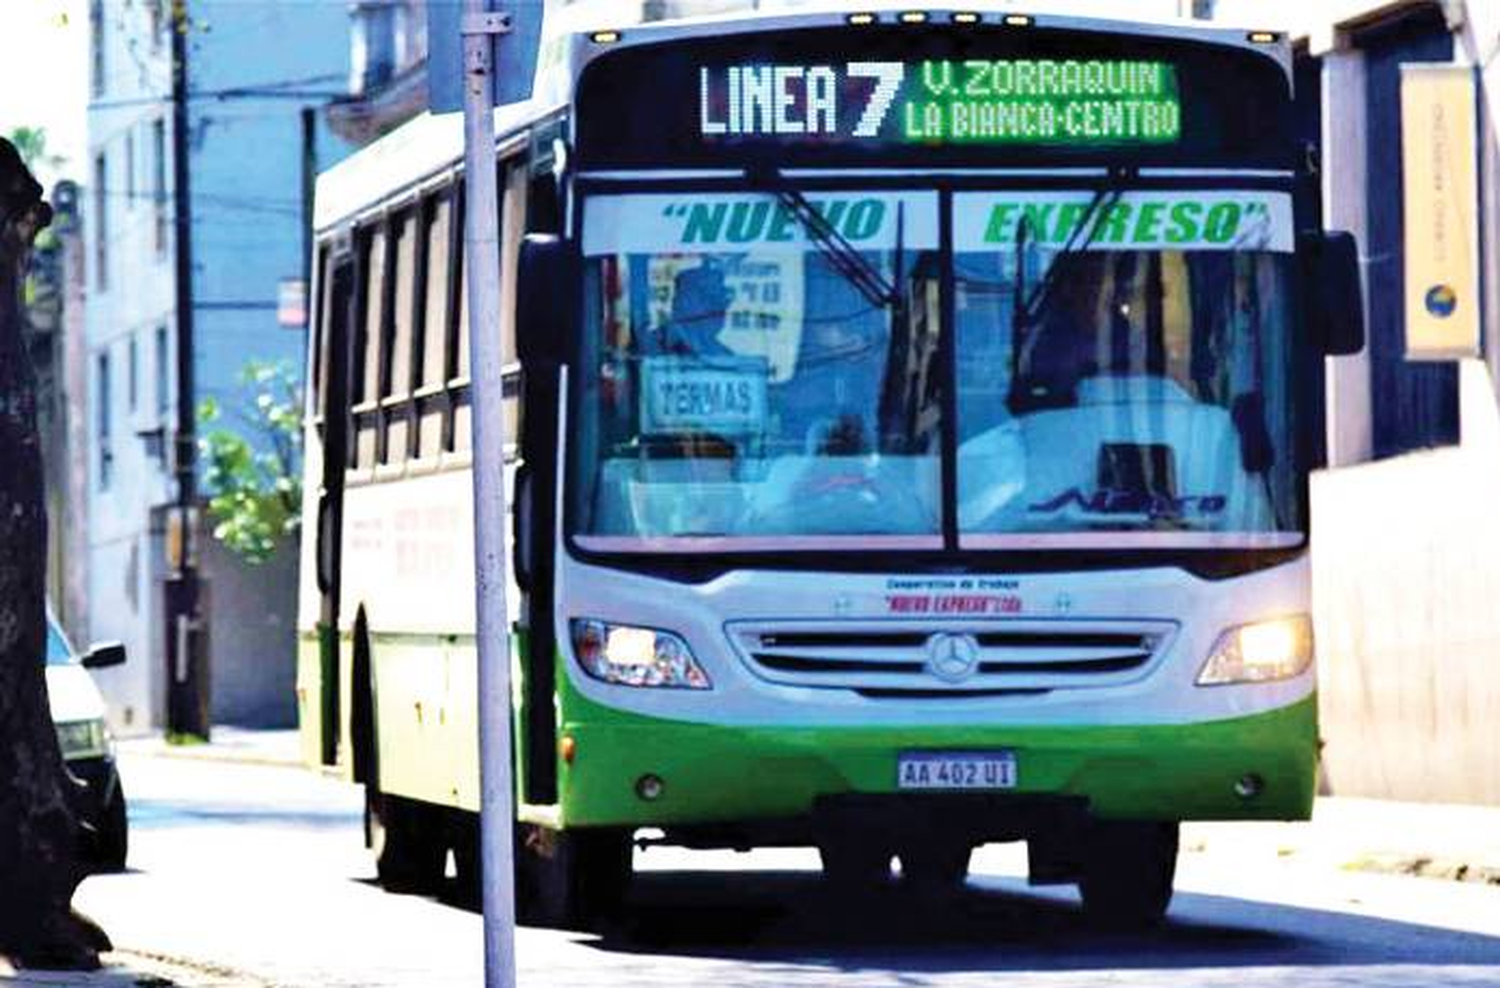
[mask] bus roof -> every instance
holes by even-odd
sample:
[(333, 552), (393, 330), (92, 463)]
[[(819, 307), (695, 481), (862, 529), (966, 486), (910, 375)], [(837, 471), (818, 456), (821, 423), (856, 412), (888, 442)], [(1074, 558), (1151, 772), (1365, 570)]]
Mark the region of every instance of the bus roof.
[[(777, 11), (747, 11), (633, 25), (602, 22), (586, 31), (574, 31), (544, 39), (535, 96), (530, 100), (496, 109), (494, 133), (501, 142), (566, 105), (579, 74), (596, 57), (615, 50), (689, 38), (846, 26), (852, 31), (860, 29), (849, 24), (850, 5), (800, 7)], [(320, 231), (341, 225), (364, 211), (462, 166), (463, 134), (461, 114), (430, 115), (425, 112), (321, 174), (317, 183), (313, 226)], [(1049, 11), (1033, 13), (991, 0), (962, 6), (917, 2), (860, 4), (858, 12), (874, 14), (881, 23), (896, 23), (901, 12), (924, 11), (931, 21), (946, 21), (953, 10), (978, 13), (985, 24), (1001, 24), (1006, 17), (1029, 16), (1030, 28), (1101, 32), (1146, 38), (1167, 38), (1253, 50), (1276, 61), (1291, 76), (1291, 51), (1284, 34), (1276, 33), (1275, 43), (1252, 40), (1252, 30), (1205, 25), (1202, 21), (1179, 18), (1122, 21), (1056, 11), (1060, 3), (1048, 3)], [(617, 40), (597, 44), (591, 35), (604, 28), (618, 33)]]

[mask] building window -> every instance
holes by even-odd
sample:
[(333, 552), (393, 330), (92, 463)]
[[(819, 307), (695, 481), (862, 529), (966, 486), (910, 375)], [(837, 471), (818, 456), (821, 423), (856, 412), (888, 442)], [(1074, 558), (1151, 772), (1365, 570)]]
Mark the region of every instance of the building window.
[(150, 49), (153, 54), (161, 52), (164, 21), (164, 7), (168, 0), (147, 0), (148, 16), (149, 14)]
[(105, 90), (105, 29), (103, 0), (90, 0), (90, 37), (91, 95), (96, 98), (102, 96)]
[(154, 362), (154, 386), (157, 412), (164, 417), (170, 409), (170, 379), (169, 375), (170, 359), (167, 326), (158, 326), (155, 331)]
[(158, 257), (164, 256), (167, 250), (167, 204), (165, 119), (157, 118), (151, 124), (152, 133), (151, 142), (151, 193), (153, 202), (155, 235), (155, 247)]
[(136, 168), (136, 146), (134, 128), (127, 131), (125, 138), (124, 156), (125, 160), (125, 209), (133, 210), (137, 193)]
[(391, 80), (395, 70), (395, 14), (389, 0), (356, 3), (351, 13), (352, 29), (350, 95), (362, 96), (377, 90)]
[(130, 413), (135, 413), (138, 406), (138, 388), (139, 362), (138, 343), (136, 338), (133, 334), (128, 341), (127, 380), (127, 406)]
[(95, 286), (102, 291), (108, 288), (108, 273), (107, 269), (109, 234), (107, 200), (107, 162), (105, 153), (101, 152), (95, 156), (93, 165), (94, 209), (94, 240)]
[(96, 412), (97, 446), (99, 455), (98, 468), (98, 486), (100, 490), (108, 490), (112, 478), (113, 456), (111, 431), (112, 423), (111, 364), (109, 352), (98, 353), (96, 365)]

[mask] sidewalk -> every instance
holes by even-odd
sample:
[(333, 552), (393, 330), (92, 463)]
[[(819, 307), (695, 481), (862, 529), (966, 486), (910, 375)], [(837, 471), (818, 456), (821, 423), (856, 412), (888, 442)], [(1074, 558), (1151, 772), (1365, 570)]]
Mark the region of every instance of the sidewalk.
[(1500, 807), (1401, 802), (1345, 797), (1319, 797), (1311, 822), (1275, 824), (1217, 823), (1186, 824), (1183, 829), (1182, 848), (1187, 853), (1232, 854), (1243, 858), (1295, 859), (1298, 864), (1335, 869), (1382, 872), (1487, 884), (1500, 888)]
[(130, 756), (167, 757), (276, 766), (302, 766), (302, 762), (298, 732), (294, 729), (266, 730), (216, 726), (211, 729), (211, 740), (206, 743), (169, 743), (163, 734), (157, 734), (117, 740), (116, 748), (119, 753)]

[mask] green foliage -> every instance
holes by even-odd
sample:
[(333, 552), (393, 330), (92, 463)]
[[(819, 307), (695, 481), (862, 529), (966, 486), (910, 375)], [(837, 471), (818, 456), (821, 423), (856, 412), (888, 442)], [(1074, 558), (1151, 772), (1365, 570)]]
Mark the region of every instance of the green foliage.
[(47, 147), (47, 135), (44, 127), (19, 126), (12, 129), (7, 137), (15, 147), (23, 162), (33, 172), (40, 168), (58, 168), (67, 160), (61, 156), (49, 153)]
[(240, 420), (238, 429), (225, 423), (225, 413), (217, 401), (208, 398), (199, 404), (198, 417), (203, 429), (198, 441), (210, 517), (215, 521), (213, 536), (246, 561), (257, 565), (273, 557), (279, 544), (299, 531), (301, 518), (301, 482), (302, 398), (294, 373), (285, 363), (249, 362), (240, 377), (252, 397), (235, 417)]

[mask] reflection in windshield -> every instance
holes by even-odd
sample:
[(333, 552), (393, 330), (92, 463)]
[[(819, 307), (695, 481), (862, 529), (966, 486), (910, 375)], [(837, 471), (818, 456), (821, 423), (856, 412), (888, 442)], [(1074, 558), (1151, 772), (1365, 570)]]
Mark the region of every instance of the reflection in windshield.
[(883, 279), (907, 272), (902, 290), (914, 301), (904, 309), (867, 298), (770, 195), (681, 197), (641, 196), (595, 210), (614, 222), (649, 223), (666, 212), (680, 223), (659, 225), (654, 249), (600, 223), (584, 240), (588, 260), (588, 324), (601, 328), (584, 406), (595, 410), (578, 439), (587, 445), (590, 483), (583, 486), (581, 534), (596, 545), (626, 548), (659, 539), (733, 540), (743, 545), (855, 538), (936, 540), (939, 528), (936, 291), (934, 251), (910, 251), (898, 265), (895, 243), (935, 243), (935, 197), (926, 197), (926, 221), (916, 230), (897, 230), (907, 219), (903, 196), (814, 196), (812, 202)]
[[(1295, 480), (1288, 317), (1290, 254), (1265, 250), (1152, 250), (1100, 249), (1068, 254), (1039, 250), (1019, 259), (1010, 251), (968, 251), (956, 254), (959, 435), (958, 513), (962, 544), (974, 547), (1121, 544), (1120, 533), (1151, 533), (1151, 545), (1190, 547), (1295, 544), (1300, 538), (1299, 498)], [(1029, 315), (1014, 299), (1044, 278), (1050, 281), (1049, 304)]]
[(816, 193), (807, 200), (909, 304), (895, 305), (860, 290), (781, 201), (766, 193), (599, 196), (585, 206), (586, 308), (580, 415), (569, 439), (575, 456), (573, 525), (581, 546), (607, 551), (814, 548), (941, 548), (945, 511), (956, 521), (960, 548), (1259, 548), (1298, 545), (1303, 525), (1293, 412), (1291, 197), (1281, 193), (1130, 191), (1104, 198), (1077, 192), (954, 193), (952, 215), (956, 480), (945, 505), (940, 463), (944, 422), (940, 318), (943, 285), (934, 193)]

